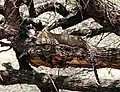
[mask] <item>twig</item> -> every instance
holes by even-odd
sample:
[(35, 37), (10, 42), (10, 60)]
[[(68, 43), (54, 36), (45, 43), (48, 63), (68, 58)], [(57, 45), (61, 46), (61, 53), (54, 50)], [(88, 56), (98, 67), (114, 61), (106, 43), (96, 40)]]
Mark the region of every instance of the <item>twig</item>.
[(57, 92), (59, 92), (53, 80), (49, 74), (47, 74), (51, 81), (56, 91)]

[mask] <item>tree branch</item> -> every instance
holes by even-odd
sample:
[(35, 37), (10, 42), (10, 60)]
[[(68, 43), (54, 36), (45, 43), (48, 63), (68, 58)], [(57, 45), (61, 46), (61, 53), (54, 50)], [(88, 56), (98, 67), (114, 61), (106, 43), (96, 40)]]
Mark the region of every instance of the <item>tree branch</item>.
[[(106, 32), (112, 32), (118, 35), (120, 35), (120, 29), (118, 25), (120, 24), (119, 17), (120, 19), (118, 12), (119, 14), (119, 10), (115, 7), (119, 7), (116, 5), (115, 6), (112, 2), (112, 6), (108, 1), (107, 3), (102, 1), (103, 0), (99, 0), (89, 1), (89, 4), (87, 1), (89, 0), (82, 1), (84, 0), (78, 0), (78, 4), (82, 7), (79, 7), (78, 5), (79, 11), (77, 10), (78, 13), (74, 12), (73, 11), (72, 16), (68, 17), (69, 15), (61, 19), (58, 19), (58, 22), (53, 23), (53, 25), (48, 27), (50, 27), (50, 29), (56, 28), (54, 27), (62, 26), (64, 29), (74, 25), (82, 21), (83, 20), (84, 20), (91, 17), (94, 19), (95, 19), (96, 22), (100, 23), (103, 27), (103, 29), (101, 29), (97, 32), (98, 31), (94, 30), (93, 31), (89, 37), (92, 37), (101, 33)], [(77, 32), (72, 33), (75, 35), (81, 35), (81, 33)], [(81, 14), (82, 11), (82, 16)]]
[[(52, 75), (48, 76), (48, 74), (44, 73), (39, 73), (39, 71), (35, 72), (36, 71), (29, 71), (23, 70), (21, 71), (9, 69), (10, 70), (4, 71), (0, 71), (1, 77), (4, 79), (0, 81), (0, 84), (5, 85), (15, 84), (18, 83), (23, 84), (21, 83), (33, 84), (37, 85), (39, 88), (43, 90), (43, 89), (47, 89), (54, 88), (52, 83), (50, 79), (50, 77), (51, 77), (58, 89), (63, 89), (74, 90), (89, 92), (89, 91), (96, 92), (96, 91), (99, 92), (99, 90), (103, 92), (103, 91), (108, 90), (112, 90), (112, 92), (114, 92), (114, 90), (119, 90), (119, 88), (117, 88), (117, 85), (119, 85), (120, 81), (116, 79), (114, 80), (110, 79), (106, 77), (106, 80), (102, 75), (100, 78), (101, 83), (101, 87), (99, 87), (96, 85), (96, 81), (94, 76), (94, 73), (88, 69), (89, 70), (85, 70), (81, 69), (79, 70), (80, 72), (79, 74), (70, 76), (58, 75)], [(49, 92), (51, 91), (46, 91)], [(88, 73), (85, 73), (86, 72)], [(99, 72), (98, 73), (99, 75)]]
[(6, 0), (5, 3), (5, 7), (4, 5), (5, 9), (4, 11), (5, 19), (5, 24), (10, 26), (15, 29), (18, 29), (20, 24), (22, 20), (22, 17), (21, 19), (19, 11), (19, 7), (21, 4), (22, 0), (16, 0), (18, 1), (12, 0)]
[(37, 16), (47, 11), (55, 11), (56, 8), (56, 12), (57, 12), (63, 16), (67, 16), (69, 13), (70, 12), (66, 10), (66, 9), (62, 4), (55, 1), (48, 1), (44, 2), (40, 4), (39, 4), (35, 7), (35, 11), (37, 15)]
[(87, 0), (78, 0), (78, 2), (81, 6), (83, 10), (83, 14), (84, 12), (83, 16), (86, 16), (94, 18), (97, 22), (101, 24), (105, 29), (108, 27), (113, 30), (110, 30), (110, 32), (116, 33), (118, 35), (120, 35), (120, 30), (119, 30), (120, 28), (118, 26), (120, 23), (120, 19), (119, 19), (120, 17), (118, 13), (119, 13), (119, 11), (118, 6), (111, 2), (109, 2), (109, 0), (106, 2), (105, 2), (102, 0), (96, 0), (92, 1), (90, 0), (88, 4), (87, 5)]
[(34, 4), (33, 0), (27, 0), (26, 4), (29, 10), (29, 14), (30, 16), (28, 17), (36, 17), (36, 12), (35, 11)]

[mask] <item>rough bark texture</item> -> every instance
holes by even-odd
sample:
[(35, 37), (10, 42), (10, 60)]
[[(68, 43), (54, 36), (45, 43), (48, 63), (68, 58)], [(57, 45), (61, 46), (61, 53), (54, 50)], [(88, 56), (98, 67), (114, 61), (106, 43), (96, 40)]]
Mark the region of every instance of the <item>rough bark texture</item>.
[[(54, 82), (56, 87), (58, 88), (56, 89), (62, 89), (75, 90), (87, 92), (97, 92), (95, 91), (99, 92), (108, 91), (109, 89), (109, 92), (115, 92), (120, 90), (119, 87), (119, 85), (120, 81), (118, 80), (115, 81), (115, 80), (107, 78), (106, 79), (103, 77), (100, 78), (101, 86), (102, 87), (97, 86), (96, 82), (95, 77), (91, 77), (95, 74), (91, 71), (87, 70), (83, 72), (82, 68), (81, 71), (78, 75), (70, 76), (51, 75), (43, 73), (39, 73), (34, 71), (25, 71), (23, 70), (21, 71), (10, 69), (10, 66), (9, 68), (8, 66), (9, 70), (5, 71), (0, 71), (1, 76), (2, 78), (0, 82), (0, 84), (6, 85), (19, 83), (21, 84), (25, 83), (30, 84), (36, 84), (41, 90), (43, 92), (51, 92), (51, 88), (52, 89), (56, 92), (53, 86), (53, 83), (51, 81), (51, 77)], [(88, 73), (85, 73), (86, 72)], [(45, 90), (46, 88), (46, 91)]]
[[(5, 25), (4, 28), (5, 29), (1, 29), (2, 35), (0, 37), (3, 38), (8, 38), (8, 40), (12, 41), (13, 46), (16, 51), (16, 52), (23, 53), (23, 49), (27, 47), (30, 47), (25, 45), (27, 44), (24, 43), (26, 43), (25, 39), (20, 38), (18, 34), (19, 34), (18, 31), (18, 27), (19, 29), (20, 21), (18, 20), (21, 20), (18, 9), (19, 5), (20, 7), (21, 1), (22, 0), (18, 0), (16, 3), (14, 0), (13, 1), (9, 1), (9, 0), (5, 2), (5, 16), (6, 20), (7, 20)], [(100, 22), (104, 21), (106, 17), (105, 18), (105, 13), (102, 11), (98, 11), (100, 8), (100, 10), (105, 7), (102, 6), (104, 5), (102, 1), (94, 1), (95, 2), (90, 1), (86, 8), (85, 7), (82, 1), (82, 3), (80, 3), (83, 7), (84, 8), (85, 8), (85, 12), (87, 17), (93, 16), (93, 18), (99, 22), (98, 20), (100, 20)], [(97, 4), (96, 8), (94, 8), (95, 9), (97, 10), (92, 11), (87, 9), (93, 9), (93, 8), (91, 5), (92, 3), (95, 6), (97, 2), (99, 2), (99, 4)], [(60, 40), (62, 38), (59, 37), (57, 37), (60, 42)], [(66, 44), (66, 42), (62, 41), (59, 43), (64, 42), (62, 43)], [(30, 46), (32, 46), (31, 44), (35, 43), (33, 41), (33, 43), (31, 42)], [(98, 14), (102, 16), (97, 17)], [(20, 44), (17, 44), (18, 40)], [(34, 16), (34, 13), (33, 14), (30, 16)], [(109, 23), (107, 20), (106, 22), (109, 24)], [(83, 2), (85, 3), (87, 2), (85, 1)], [(52, 3), (52, 7), (54, 6)], [(95, 11), (97, 12), (95, 15)], [(33, 5), (32, 3), (31, 8)], [(45, 7), (48, 8), (48, 6)], [(47, 10), (48, 9), (44, 10), (47, 11)], [(72, 43), (68, 44), (71, 45), (71, 44)], [(51, 4), (46, 4), (49, 5)], [(34, 11), (34, 9), (32, 10)], [(31, 10), (30, 12), (32, 12)], [(17, 20), (17, 24), (16, 22)], [(93, 33), (95, 32), (91, 32)], [(92, 35), (94, 34), (90, 34)], [(17, 34), (17, 38), (16, 36)], [(27, 45), (29, 45), (28, 43)], [(70, 40), (69, 41), (70, 43)]]
[[(4, 23), (10, 26), (15, 29), (18, 29), (21, 22), (21, 18), (19, 12), (19, 7), (21, 3), (21, 0), (16, 0), (18, 1), (13, 0), (9, 1), (11, 0), (6, 0), (5, 3), (5, 7), (4, 5), (5, 9), (4, 11), (5, 13), (4, 12), (5, 16), (6, 23)], [(11, 31), (11, 30), (10, 29), (10, 31)]]
[[(12, 44), (3, 44), (6, 45), (10, 45), (15, 50), (16, 54), (17, 57), (21, 67), (23, 67), (23, 65), (30, 67), (28, 64), (29, 63), (27, 62), (23, 62), (26, 61), (27, 58), (25, 57), (21, 59), (20, 56), (23, 52), (25, 48), (26, 44), (25, 45), (25, 40), (26, 38), (20, 36), (20, 31), (21, 31), (20, 27), (22, 24), (22, 17), (21, 19), (19, 11), (19, 7), (21, 4), (22, 0), (16, 0), (18, 1), (14, 0), (6, 0), (5, 3), (4, 7), (5, 7), (4, 13), (5, 15), (5, 20), (4, 24), (0, 25), (1, 26), (0, 33), (1, 31), (0, 38), (1, 39), (5, 38), (7, 39), (12, 42), (10, 43)], [(23, 64), (23, 63), (27, 63), (27, 64)], [(26, 31), (25, 29), (24, 31)]]
[(48, 1), (50, 0), (43, 2), (42, 4), (38, 4), (36, 8), (35, 6), (35, 11), (37, 14), (38, 15), (39, 15), (47, 11), (55, 11), (59, 13), (63, 16), (65, 16), (69, 14), (69, 10), (68, 12), (66, 9), (62, 4), (55, 1)]
[(3, 7), (4, 6), (0, 5), (0, 14), (3, 14), (4, 15)]
[(29, 9), (29, 17), (36, 17), (36, 14), (34, 6), (33, 0), (27, 0), (26, 4)]
[[(93, 17), (91, 18), (93, 18), (99, 23), (103, 26), (103, 29), (99, 30), (100, 31), (93, 30), (92, 34), (88, 37), (92, 37), (101, 33), (108, 32), (108, 31), (110, 32), (117, 33), (115, 34), (120, 35), (120, 30), (118, 29), (120, 29), (118, 25), (119, 25), (120, 21), (119, 20), (119, 14), (116, 14), (120, 11), (118, 9), (113, 6), (111, 6), (111, 4), (114, 5), (114, 4), (110, 2), (106, 3), (101, 0), (96, 0), (87, 2), (89, 1), (87, 0), (78, 0), (78, 6), (79, 4), (78, 9), (80, 10), (76, 10), (79, 12), (77, 13), (73, 13), (72, 12), (73, 16), (63, 18), (58, 20), (58, 23), (53, 24), (56, 25), (49, 28), (51, 29), (54, 28), (56, 26), (62, 26), (63, 28), (67, 28), (78, 23), (87, 18)], [(76, 33), (74, 33), (74, 35), (79, 35)]]
[[(90, 52), (84, 47), (76, 46), (72, 46), (61, 44), (60, 44), (55, 47), (56, 51), (57, 52), (52, 53), (51, 54), (49, 50), (49, 53), (42, 49), (40, 48), (36, 48), (32, 49), (31, 55), (29, 59), (30, 59), (30, 63), (34, 66), (38, 67), (39, 66), (43, 66), (41, 65), (52, 67), (51, 62), (53, 65), (53, 67), (63, 67), (69, 65), (67, 66), (83, 67), (88, 67), (86, 68), (90, 67)], [(109, 68), (113, 68), (120, 69), (120, 50), (118, 47), (117, 49), (113, 48), (106, 49), (104, 48), (99, 48), (94, 52), (95, 58), (95, 63), (97, 64), (95, 64), (97, 68), (105, 68), (105, 67)], [(47, 59), (44, 59), (40, 58), (40, 54), (41, 53), (41, 56), (42, 55), (47, 57), (47, 55), (49, 59), (45, 58)], [(53, 57), (57, 57), (56, 56), (61, 59), (59, 59), (54, 61), (49, 61), (50, 58), (51, 60), (55, 58)], [(43, 51), (41, 52), (39, 52), (39, 54), (37, 54), (38, 52), (37, 51), (41, 49)], [(48, 48), (51, 50), (53, 49)]]
[(13, 0), (9, 1), (10, 0), (6, 0), (4, 7), (5, 7), (4, 11), (4, 15), (5, 19), (4, 25), (0, 25), (1, 26), (0, 31), (1, 35), (0, 33), (0, 39), (5, 38), (9, 38), (10, 41), (10, 38), (12, 42), (13, 38), (10, 37), (14, 37), (13, 36), (15, 37), (17, 34), (18, 36), (18, 29), (21, 22), (21, 18), (19, 14), (19, 8), (18, 7), (20, 6), (21, 2), (21, 0), (17, 0), (17, 2)]
[(110, 6), (110, 4), (111, 4), (115, 5), (112, 3), (108, 2), (106, 3), (101, 0), (88, 1), (90, 2), (87, 4), (87, 0), (81, 1), (83, 0), (78, 0), (80, 5), (81, 5), (84, 13), (83, 17), (85, 15), (93, 18), (99, 23), (105, 27), (103, 28), (111, 27), (112, 30), (109, 31), (115, 32), (117, 35), (120, 35), (119, 33), (120, 31), (118, 25), (120, 23), (119, 19), (119, 15), (118, 17), (117, 13), (119, 10), (115, 8), (114, 10), (113, 7), (115, 6)]
[[(33, 2), (26, 2), (28, 7), (30, 3), (29, 14), (30, 12), (30, 17), (34, 17), (42, 13), (47, 11), (56, 10), (55, 4), (60, 6), (57, 8), (57, 12), (66, 17), (58, 20), (57, 24), (56, 26), (56, 22), (50, 29), (60, 26), (64, 28), (66, 28), (80, 22), (85, 19), (91, 17), (93, 17), (97, 22), (101, 24), (104, 28), (102, 29), (98, 31), (94, 30), (92, 32), (89, 36), (93, 37), (92, 36), (100, 34), (101, 32), (105, 32), (104, 27), (108, 31), (116, 33), (118, 35), (120, 35), (119, 25), (120, 23), (120, 17), (115, 14), (119, 12), (118, 11), (114, 11), (110, 12), (111, 7), (102, 1), (100, 0), (91, 0), (87, 2), (89, 0), (78, 0), (78, 4), (83, 8), (77, 7), (81, 10), (76, 10), (76, 11), (69, 15), (69, 13), (61, 4), (52, 2), (53, 1), (47, 2), (46, 2), (42, 5), (41, 5), (34, 9), (34, 7)], [(40, 46), (36, 43), (36, 39), (26, 38), (22, 37), (24, 36), (20, 36), (20, 31), (19, 29), (21, 25), (21, 20), (22, 20), (19, 13), (19, 7), (22, 1), (23, 0), (16, 0), (18, 1), (12, 0), (6, 0), (5, 3), (5, 23), (4, 25), (0, 25), (1, 26), (0, 31), (0, 39), (5, 38), (6, 38), (11, 41), (12, 45), (11, 45), (16, 52), (17, 57), (19, 61), (20, 67), (22, 69), (26, 69), (30, 70), (31, 68), (29, 64), (28, 60), (31, 60), (31, 51), (41, 59), (40, 56), (40, 52), (38, 51), (42, 51), (42, 58), (44, 56), (45, 60), (48, 60), (49, 57), (51, 61), (53, 59), (56, 59), (50, 55), (55, 53), (47, 51), (47, 49), (51, 51), (52, 47), (48, 48), (47, 46), (41, 46), (43, 50), (41, 50)], [(76, 40), (78, 40), (78, 38), (72, 37), (67, 37), (63, 35), (54, 35), (54, 39), (55, 37), (60, 43), (65, 44), (70, 45), (68, 46), (60, 46), (60, 44), (59, 45), (57, 51), (54, 56), (58, 55), (59, 56), (64, 58), (59, 60), (68, 64), (74, 64), (74, 60), (73, 61), (74, 56), (79, 57), (80, 61), (78, 59), (75, 63), (81, 63), (76, 65), (87, 67), (89, 66), (89, 53), (86, 45), (84, 45), (84, 41), (80, 50), (81, 41), (81, 39), (76, 44)], [(43, 74), (40, 74), (34, 71), (18, 71), (13, 69), (9, 66), (8, 66), (6, 71), (0, 71), (0, 73), (2, 77), (0, 83), (5, 85), (18, 83), (22, 83), (35, 84), (45, 92), (46, 92), (45, 89), (48, 88), (47, 90), (52, 88), (54, 91), (54, 88), (47, 74), (41, 73)], [(53, 76), (51, 75), (54, 81), (57, 88), (63, 89), (78, 90), (88, 91), (89, 89), (94, 90), (100, 89), (98, 90), (104, 89), (102, 91), (106, 90), (109, 86), (101, 88), (96, 86), (96, 82), (94, 81), (93, 77), (90, 79), (87, 78), (90, 82), (86, 81), (86, 78), (82, 76), (80, 76), (84, 78), (78, 81), (74, 81), (72, 77), (68, 78), (68, 76)], [(100, 48), (100, 52), (98, 48), (95, 54), (96, 65), (98, 68), (105, 67), (119, 68), (120, 64), (119, 65), (120, 59), (120, 50), (118, 49), (111, 49), (105, 50)], [(112, 82), (108, 78), (108, 80), (103, 79), (100, 84), (107, 84), (106, 80), (107, 81), (111, 83), (110, 85), (116, 84), (116, 82)], [(48, 65), (52, 63), (57, 63), (55, 62), (44, 61), (49, 63), (48, 64)], [(75, 46), (75, 45), (78, 45), (77, 50)], [(73, 33), (75, 35), (79, 33)], [(84, 33), (85, 36), (88, 33)], [(116, 87), (116, 90), (120, 90), (119, 88), (117, 89)], [(71, 62), (66, 62), (67, 60)], [(110, 86), (112, 90), (113, 87)], [(40, 26), (42, 26), (40, 22)], [(87, 52), (87, 54), (85, 53), (83, 52)], [(33, 61), (35, 60), (33, 57)], [(117, 83), (119, 83), (118, 79)], [(80, 15), (83, 14), (82, 16)], [(83, 16), (84, 18), (81, 17)], [(61, 48), (63, 49), (58, 49)], [(76, 52), (78, 51), (79, 53)], [(36, 61), (39, 62), (41, 61)]]

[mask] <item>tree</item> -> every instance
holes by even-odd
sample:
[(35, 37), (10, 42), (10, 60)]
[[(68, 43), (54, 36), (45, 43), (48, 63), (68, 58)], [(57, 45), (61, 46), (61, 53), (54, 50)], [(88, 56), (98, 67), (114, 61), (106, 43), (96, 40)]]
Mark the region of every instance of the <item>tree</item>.
[[(101, 33), (110, 32), (112, 32), (120, 36), (119, 23), (120, 23), (119, 16), (119, 10), (114, 7), (118, 5), (113, 5), (113, 3), (108, 1), (108, 3), (104, 2), (101, 0), (93, 0), (95, 1), (89, 0), (76, 0), (77, 6), (73, 11), (73, 12), (68, 11), (62, 4), (57, 2), (58, 1), (47, 1), (43, 4), (39, 4), (38, 7), (34, 7), (34, 5), (33, 0), (30, 1), (28, 0), (25, 2), (21, 0), (6, 0), (5, 3), (4, 8), (6, 9), (2, 9), (0, 10), (4, 11), (5, 21), (1, 26), (0, 33), (1, 31), (0, 38), (0, 39), (5, 38), (6, 38), (11, 41), (11, 44), (7, 44), (3, 42), (0, 43), (3, 45), (8, 45), (14, 49), (20, 65), (20, 68), (23, 69), (32, 70), (32, 69), (29, 65), (29, 60), (34, 60), (34, 58), (37, 54), (39, 49), (43, 51), (41, 53), (39, 59), (48, 62), (43, 64), (54, 67), (53, 66), (54, 60), (56, 64), (61, 62), (59, 61), (64, 61), (74, 59), (72, 58), (76, 55), (77, 58), (77, 54), (76, 50), (75, 53), (71, 52), (72, 54), (69, 59), (65, 53), (62, 57), (57, 57), (57, 58), (59, 62), (56, 62), (56, 58), (53, 56), (58, 55), (60, 55), (59, 51), (64, 51), (67, 49), (65, 48), (74, 50), (75, 45), (77, 44), (76, 49), (81, 51), (81, 53), (79, 52), (80, 57), (82, 57), (82, 61), (80, 60), (81, 62), (85, 61), (89, 61), (89, 53), (88, 55), (89, 48), (87, 48), (87, 45), (85, 41), (80, 37), (77, 38), (77, 42), (75, 42), (76, 40), (72, 41), (75, 36), (81, 36), (92, 37)], [(57, 20), (57, 22), (55, 21), (47, 25), (47, 27), (43, 26), (41, 22), (37, 23), (34, 22), (34, 18), (39, 15), (47, 11), (55, 11), (59, 13), (64, 17), (62, 18)], [(103, 26), (104, 27), (98, 30), (92, 29), (91, 28), (90, 32), (82, 31), (79, 28), (75, 30), (75, 29), (74, 25), (81, 22), (86, 19), (90, 18), (90, 17), (94, 18), (97, 22)], [(65, 35), (59, 35), (51, 34), (49, 31), (55, 28), (59, 27), (60, 26), (65, 30), (67, 31), (72, 29), (67, 28), (73, 26), (72, 30), (69, 34)], [(29, 10), (29, 18), (25, 19), (25, 20), (20, 16), (19, 9), (21, 3), (25, 3), (27, 6)], [(110, 54), (116, 50), (117, 55), (117, 57), (115, 56), (114, 60), (117, 58), (118, 60), (119, 62), (119, 57), (120, 53), (118, 53), (117, 52), (119, 52), (119, 49), (113, 49), (103, 50), (100, 47), (100, 51), (98, 48), (97, 50), (102, 52), (103, 56), (110, 50), (111, 52), (108, 54)], [(38, 31), (43, 29), (42, 33), (38, 32), (40, 33), (34, 36), (30, 34), (29, 33), (28, 26), (31, 27), (30, 24), (33, 24), (32, 29), (34, 29), (34, 26), (37, 31)], [(57, 54), (54, 52), (57, 47), (53, 46), (56, 45), (52, 42), (54, 38), (60, 43), (65, 45), (59, 45), (59, 48), (60, 47), (64, 46), (62, 50), (58, 49)], [(113, 64), (113, 63), (109, 65), (107, 64), (102, 65), (101, 63), (98, 63), (98, 67), (108, 67), (119, 68), (119, 64)], [(47, 44), (43, 44), (38, 47), (39, 42), (41, 42), (41, 34), (45, 36), (48, 40), (49, 39)], [(84, 65), (85, 64), (85, 67), (88, 66), (88, 62), (83, 64)], [(110, 59), (109, 57), (110, 62), (113, 61), (111, 55)], [(66, 37), (68, 37), (66, 42)], [(70, 45), (74, 45), (74, 46), (68, 46)], [(50, 49), (49, 51), (46, 49)], [(107, 54), (105, 58), (107, 58)], [(52, 35), (53, 37), (50, 36)], [(79, 49), (80, 48), (81, 48), (83, 49)]]

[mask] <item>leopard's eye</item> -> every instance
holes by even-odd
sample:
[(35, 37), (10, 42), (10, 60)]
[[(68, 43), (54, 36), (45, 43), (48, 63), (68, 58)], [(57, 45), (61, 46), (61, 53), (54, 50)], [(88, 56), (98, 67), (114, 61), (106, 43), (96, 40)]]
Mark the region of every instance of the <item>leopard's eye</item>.
[(50, 45), (46, 45), (45, 47), (46, 49), (50, 49), (52, 47)]
[(41, 54), (41, 50), (37, 50), (37, 54)]
[(46, 45), (42, 45), (42, 50), (46, 51), (50, 51), (51, 50), (51, 46), (47, 44), (48, 45), (44, 44)]

